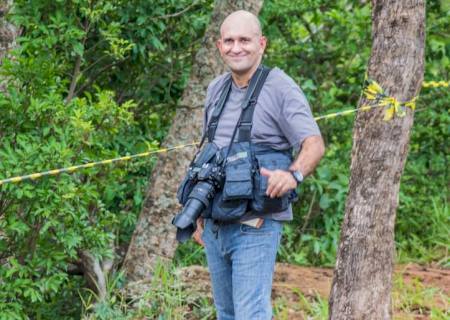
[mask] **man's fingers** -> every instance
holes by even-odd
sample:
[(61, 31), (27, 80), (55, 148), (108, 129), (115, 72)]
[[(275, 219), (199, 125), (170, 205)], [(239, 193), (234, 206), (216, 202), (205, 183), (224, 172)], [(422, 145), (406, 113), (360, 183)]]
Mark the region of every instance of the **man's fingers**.
[(271, 192), (270, 195), (271, 199), (272, 198), (278, 197), (282, 195), (282, 190), (284, 185), (283, 181), (279, 181), (274, 187)]
[(270, 178), (268, 178), (266, 193), (267, 196), (270, 196), (271, 195), (276, 184), (275, 183), (275, 177), (273, 176)]
[[(271, 171), (271, 175), (269, 177), (268, 175), (266, 194), (267, 196), (271, 197), (272, 194), (279, 180), (279, 176), (277, 175), (275, 171)], [(268, 169), (263, 169), (266, 170)]]
[(202, 237), (201, 239), (204, 229), (204, 221), (202, 217), (199, 217), (196, 221), (196, 225), (197, 227), (195, 231), (192, 236), (195, 241), (196, 242), (202, 246), (204, 246), (204, 241), (203, 243)]
[(203, 230), (201, 230), (201, 231), (197, 229), (194, 233), (193, 236), (193, 238), (199, 245), (204, 246), (204, 243), (201, 237)]
[(272, 198), (284, 196), (283, 195), (291, 189), (295, 189), (296, 184), (291, 174), (288, 172), (280, 170), (271, 171), (271, 174), (268, 180), (266, 195)]
[(261, 175), (269, 178), (273, 175), (273, 171), (270, 170), (262, 167), (261, 166), (260, 171)]
[(197, 230), (201, 230), (201, 232), (203, 232), (204, 222), (203, 218), (201, 217), (199, 217), (196, 221)]

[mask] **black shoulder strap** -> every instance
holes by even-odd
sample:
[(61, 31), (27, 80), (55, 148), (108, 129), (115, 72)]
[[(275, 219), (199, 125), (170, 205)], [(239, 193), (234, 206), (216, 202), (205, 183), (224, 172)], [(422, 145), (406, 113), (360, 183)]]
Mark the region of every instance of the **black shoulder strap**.
[(248, 88), (248, 90), (252, 89), (251, 95), (246, 102), (245, 100), (243, 106), (242, 104), (243, 109), (239, 124), (239, 130), (238, 141), (241, 142), (246, 141), (250, 141), (253, 117), (254, 112), (258, 97), (262, 89), (266, 79), (271, 69), (263, 66), (261, 71), (258, 75), (258, 78), (255, 82), (254, 88)]
[(208, 141), (211, 142), (213, 141), (218, 124), (219, 119), (228, 98), (229, 94), (230, 93), (232, 84), (232, 79), (230, 75), (223, 86), (220, 97), (215, 106), (208, 125), (207, 130)]
[[(260, 92), (271, 69), (264, 66), (258, 68), (256, 72), (251, 79), (245, 96), (242, 105), (242, 111), (238, 122), (233, 133), (231, 143), (236, 135), (237, 128), (239, 130), (239, 134), (238, 141), (250, 141), (250, 134), (252, 126), (252, 121), (254, 109)], [(219, 119), (221, 115), (231, 90), (232, 82), (231, 75), (224, 85), (219, 99), (215, 107), (207, 128), (207, 135), (209, 143), (213, 141), (218, 124)]]

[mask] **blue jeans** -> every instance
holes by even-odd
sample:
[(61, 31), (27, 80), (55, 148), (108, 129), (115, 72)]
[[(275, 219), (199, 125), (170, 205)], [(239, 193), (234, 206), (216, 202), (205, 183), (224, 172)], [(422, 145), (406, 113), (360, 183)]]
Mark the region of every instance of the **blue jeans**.
[(205, 244), (205, 248), (212, 284), (214, 300), (217, 311), (217, 320), (268, 320), (272, 318), (271, 295), (272, 281), (276, 256), (282, 234), (282, 223), (271, 219), (265, 219), (263, 225), (258, 229), (242, 224), (217, 225), (210, 219), (206, 219), (202, 238)]

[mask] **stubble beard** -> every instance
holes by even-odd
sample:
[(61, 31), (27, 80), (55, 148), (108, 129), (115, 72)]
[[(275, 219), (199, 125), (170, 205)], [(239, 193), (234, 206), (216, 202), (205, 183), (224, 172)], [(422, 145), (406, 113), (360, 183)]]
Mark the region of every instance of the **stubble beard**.
[(234, 73), (238, 75), (244, 75), (248, 73), (253, 69), (254, 69), (256, 63), (258, 66), (258, 58), (255, 62), (251, 61), (240, 61), (236, 62), (231, 59), (226, 59), (225, 61), (230, 70)]

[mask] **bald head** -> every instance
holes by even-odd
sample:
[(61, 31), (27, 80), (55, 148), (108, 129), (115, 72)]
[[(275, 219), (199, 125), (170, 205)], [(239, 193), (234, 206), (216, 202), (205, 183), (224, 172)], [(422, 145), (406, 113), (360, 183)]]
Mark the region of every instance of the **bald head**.
[(239, 26), (255, 33), (255, 35), (260, 36), (262, 35), (261, 25), (259, 19), (252, 13), (248, 11), (243, 10), (239, 10), (232, 13), (226, 17), (220, 28), (221, 37), (224, 31), (232, 26)]
[(251, 76), (255, 71), (261, 62), (266, 45), (266, 38), (262, 35), (260, 23), (257, 17), (253, 14), (247, 11), (239, 10), (226, 17), (220, 28), (220, 38), (216, 43), (222, 58), (231, 70), (233, 78), (238, 85), (242, 84), (246, 85)]

